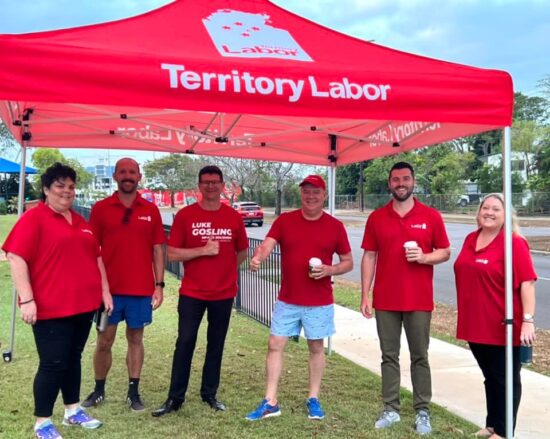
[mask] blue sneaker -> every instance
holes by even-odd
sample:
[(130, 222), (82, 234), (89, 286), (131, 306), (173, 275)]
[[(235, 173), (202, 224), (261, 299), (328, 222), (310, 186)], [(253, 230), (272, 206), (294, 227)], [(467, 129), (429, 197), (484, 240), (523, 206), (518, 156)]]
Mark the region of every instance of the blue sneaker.
[(269, 404), (265, 398), (258, 407), (253, 411), (247, 415), (245, 419), (251, 421), (255, 421), (270, 417), (280, 416), (281, 412), (279, 404), (273, 406)]
[(87, 429), (94, 429), (99, 428), (102, 424), (102, 422), (94, 418), (89, 415), (81, 408), (73, 415), (69, 416), (65, 416), (62, 422), (63, 425), (68, 426), (80, 426)]
[(59, 432), (51, 421), (45, 421), (39, 428), (35, 430), (35, 435), (37, 439), (63, 439)]
[(324, 412), (318, 399), (316, 398), (309, 398), (306, 402), (307, 407), (308, 411), (308, 418), (314, 420), (321, 420), (325, 418)]

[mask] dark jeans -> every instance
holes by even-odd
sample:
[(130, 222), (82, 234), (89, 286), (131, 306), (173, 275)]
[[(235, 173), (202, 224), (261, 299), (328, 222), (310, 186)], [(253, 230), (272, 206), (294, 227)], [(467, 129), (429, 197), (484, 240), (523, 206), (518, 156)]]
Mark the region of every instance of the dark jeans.
[(35, 417), (50, 417), (58, 394), (61, 389), (63, 400), (66, 405), (78, 403), (80, 399), (81, 369), (81, 355), (87, 341), (91, 326), (94, 312), (90, 312), (67, 317), (44, 320), (40, 320), (32, 327), (39, 358), (39, 367), (34, 381)]
[(214, 301), (201, 300), (186, 296), (180, 296), (178, 306), (179, 321), (178, 326), (178, 337), (176, 342), (173, 360), (169, 397), (175, 401), (184, 402), (188, 385), (193, 354), (195, 349), (198, 331), (205, 311), (207, 311), (208, 326), (207, 331), (207, 345), (202, 377), (202, 382), (200, 392), (203, 399), (215, 397), (219, 386), (223, 351), (231, 314), (233, 299), (229, 299)]
[[(502, 437), (506, 437), (506, 386), (505, 371), (506, 367), (505, 350), (505, 346), (488, 345), (469, 342), (470, 348), (475, 358), (483, 373), (486, 397), (486, 405), (487, 409), (486, 426), (494, 428), (495, 433)], [(518, 410), (521, 398), (522, 390), (520, 371), (521, 371), (521, 364), (519, 360), (519, 347), (513, 347), (513, 429), (515, 430)]]

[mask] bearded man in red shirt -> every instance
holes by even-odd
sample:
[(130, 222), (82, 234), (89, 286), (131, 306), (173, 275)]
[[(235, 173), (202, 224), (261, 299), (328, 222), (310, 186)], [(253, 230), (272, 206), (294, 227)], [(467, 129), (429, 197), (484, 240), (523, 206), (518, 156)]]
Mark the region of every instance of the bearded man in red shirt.
[[(364, 317), (371, 318), (375, 308), (377, 329), (382, 353), (382, 393), (384, 408), (374, 426), (378, 429), (387, 428), (400, 421), (400, 370), (399, 359), (401, 331), (405, 327), (411, 359), (411, 376), (413, 387), (413, 407), (416, 412), (415, 425), (417, 434), (429, 434), (432, 430), (429, 411), (429, 404), (431, 400), (431, 376), (428, 354), (431, 315), (434, 306), (433, 295), (433, 266), (448, 260), (450, 256), (450, 245), (441, 215), (435, 210), (421, 203), (412, 196), (415, 183), (414, 170), (408, 162), (397, 162), (390, 170), (388, 184), (393, 199), (387, 204), (371, 213), (367, 221), (362, 246), (364, 253), (361, 266), (362, 282), (362, 297), (360, 309)], [(375, 273), (373, 300), (371, 304), (370, 291)]]

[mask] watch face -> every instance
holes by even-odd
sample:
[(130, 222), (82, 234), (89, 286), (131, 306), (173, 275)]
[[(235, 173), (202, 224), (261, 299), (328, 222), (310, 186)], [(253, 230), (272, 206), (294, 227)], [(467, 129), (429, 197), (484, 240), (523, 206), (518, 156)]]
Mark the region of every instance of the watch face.
[(156, 282), (155, 286), (156, 285), (157, 286), (161, 286), (159, 287), (164, 288), (165, 286), (165, 282), (161, 281), (163, 282)]
[(531, 314), (527, 313), (526, 312), (523, 316), (524, 319), (527, 320), (531, 320), (535, 317)]

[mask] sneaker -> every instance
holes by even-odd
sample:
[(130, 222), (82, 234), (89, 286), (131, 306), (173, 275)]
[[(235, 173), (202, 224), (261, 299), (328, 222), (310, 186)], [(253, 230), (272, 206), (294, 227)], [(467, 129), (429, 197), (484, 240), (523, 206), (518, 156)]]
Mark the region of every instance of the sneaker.
[(375, 429), (383, 429), (391, 427), (395, 423), (400, 421), (400, 414), (394, 411), (384, 410), (375, 423)]
[(273, 417), (281, 415), (281, 411), (278, 403), (274, 406), (269, 404), (265, 398), (258, 407), (252, 412), (247, 415), (246, 419), (250, 421), (256, 421), (264, 418)]
[(419, 410), (416, 415), (415, 423), (416, 427), (416, 432), (421, 435), (430, 434), (432, 430), (429, 413), (425, 410)]
[(94, 418), (87, 414), (84, 410), (80, 408), (75, 414), (69, 417), (65, 416), (62, 423), (66, 426), (80, 426), (87, 429), (94, 429), (99, 428), (102, 424), (102, 422)]
[(128, 395), (127, 398), (127, 403), (129, 406), (132, 412), (140, 412), (145, 410), (145, 407), (143, 403), (139, 394), (134, 394), (136, 395)]
[(316, 398), (311, 398), (307, 399), (306, 404), (308, 411), (308, 418), (314, 420), (320, 420), (324, 419), (324, 412), (318, 399)]
[(103, 402), (105, 398), (105, 396), (104, 392), (100, 392), (96, 390), (93, 391), (93, 392), (89, 394), (87, 398), (83, 401), (82, 400), (81, 406), (85, 408), (96, 406)]
[(51, 421), (43, 423), (41, 427), (35, 430), (35, 435), (37, 439), (63, 439), (59, 432)]

